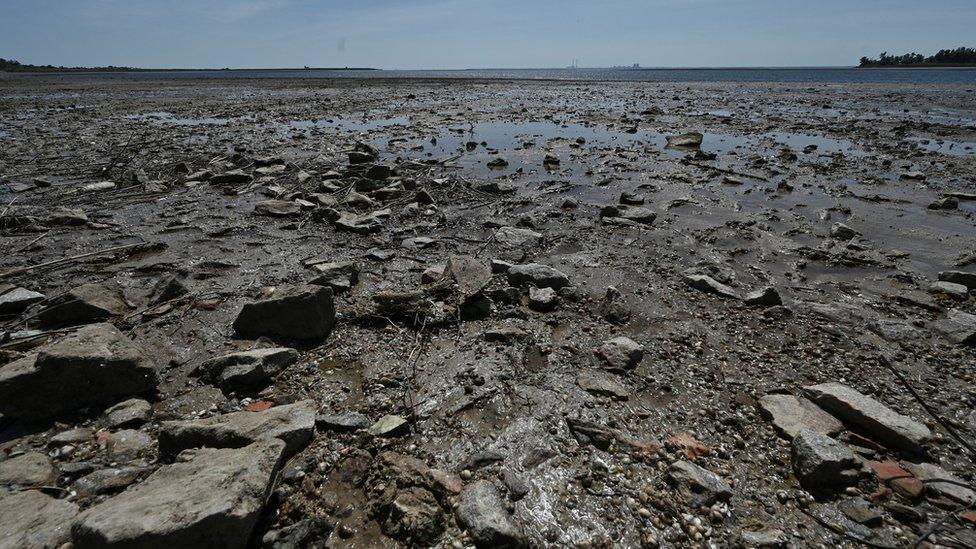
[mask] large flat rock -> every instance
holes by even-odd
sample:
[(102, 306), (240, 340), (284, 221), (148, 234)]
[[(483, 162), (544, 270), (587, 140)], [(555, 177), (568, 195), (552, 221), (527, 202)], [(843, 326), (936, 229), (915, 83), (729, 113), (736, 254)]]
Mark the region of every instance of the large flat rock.
[(0, 492), (0, 549), (25, 549), (56, 548), (68, 540), (70, 533), (70, 522), (78, 513), (78, 507), (73, 503), (52, 498), (38, 491), (29, 490), (5, 495)]
[(274, 407), (261, 412), (242, 411), (196, 420), (163, 422), (159, 434), (159, 454), (165, 459), (169, 459), (185, 449), (202, 447), (217, 448), (239, 448), (259, 440), (280, 439), (286, 444), (284, 454), (289, 457), (305, 446), (314, 434), (317, 407), (313, 399), (292, 404)]
[(275, 484), (285, 447), (282, 441), (274, 439), (261, 441), (239, 449), (202, 449), (191, 452), (185, 461), (161, 467), (144, 481), (78, 516), (71, 528), (75, 549), (114, 547), (158, 549), (181, 547), (244, 547)]
[(931, 432), (924, 424), (898, 413), (876, 400), (861, 393), (850, 387), (837, 383), (827, 383), (818, 385), (805, 387), (804, 392), (813, 402), (840, 419), (846, 424), (861, 431), (869, 437), (894, 448), (914, 452), (919, 452), (923, 443), (931, 437)]
[(247, 337), (258, 337), (265, 336), (273, 339), (318, 340), (325, 338), (331, 331), (335, 322), (335, 312), (332, 289), (324, 286), (308, 285), (280, 286), (267, 298), (245, 304), (234, 322), (233, 327), (239, 335)]
[(843, 428), (843, 424), (837, 419), (818, 407), (806, 398), (785, 394), (769, 394), (760, 398), (758, 403), (761, 415), (772, 422), (775, 428), (787, 438), (792, 439), (802, 430), (810, 430), (825, 434), (834, 434), (840, 432)]
[(28, 419), (46, 418), (60, 413), (93, 405), (116, 402), (121, 398), (152, 391), (158, 383), (158, 375), (153, 362), (139, 345), (130, 340), (111, 324), (103, 323), (86, 326), (60, 341), (44, 346), (36, 353), (0, 367), (0, 412), (7, 416)]

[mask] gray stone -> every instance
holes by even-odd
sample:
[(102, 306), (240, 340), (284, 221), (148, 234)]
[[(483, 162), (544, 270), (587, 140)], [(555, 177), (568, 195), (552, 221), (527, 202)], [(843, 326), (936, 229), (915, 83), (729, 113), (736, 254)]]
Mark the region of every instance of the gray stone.
[(152, 467), (144, 466), (124, 466), (104, 469), (92, 472), (76, 480), (70, 487), (80, 496), (88, 497), (118, 492), (124, 489), (152, 471)]
[(603, 372), (596, 371), (580, 373), (577, 379), (577, 385), (582, 389), (590, 393), (602, 396), (608, 396), (620, 400), (627, 400), (630, 395), (629, 390), (610, 374)]
[(837, 222), (833, 224), (830, 229), (830, 236), (835, 239), (842, 240), (850, 240), (861, 234), (845, 224)]
[(711, 293), (723, 297), (737, 299), (739, 298), (738, 294), (730, 287), (717, 281), (708, 275), (685, 273), (682, 276), (682, 281), (687, 285), (693, 288), (706, 293)]
[(948, 282), (962, 285), (966, 287), (970, 290), (976, 290), (976, 272), (956, 271), (944, 271), (939, 273), (938, 277), (940, 281)]
[(518, 548), (527, 547), (528, 543), (522, 531), (509, 514), (499, 493), (490, 481), (480, 480), (467, 487), (462, 493), (456, 512), (458, 522), (467, 532), (476, 546), (480, 548)]
[(0, 295), (0, 315), (5, 315), (18, 314), (22, 312), (29, 306), (34, 303), (44, 300), (45, 298), (44, 294), (28, 290), (24, 288), (16, 288)]
[(154, 305), (162, 303), (190, 293), (184, 282), (178, 276), (170, 274), (162, 276), (154, 285), (150, 293), (149, 302)]
[(409, 431), (409, 422), (405, 419), (399, 416), (393, 415), (385, 415), (367, 429), (368, 434), (378, 437), (390, 437), (399, 436), (405, 434)]
[(301, 208), (300, 204), (294, 201), (276, 200), (264, 200), (255, 204), (254, 213), (257, 215), (273, 217), (287, 217), (296, 216), (301, 213)]
[(538, 288), (533, 286), (529, 288), (528, 305), (530, 309), (539, 312), (548, 312), (552, 311), (557, 307), (558, 303), (556, 291), (551, 288)]
[(0, 487), (20, 487), (24, 488), (51, 485), (57, 476), (57, 471), (47, 456), (38, 452), (32, 451), (0, 461)]
[(839, 502), (838, 509), (851, 520), (857, 523), (872, 527), (879, 526), (883, 523), (884, 517), (880, 510), (867, 501), (862, 498), (852, 498)]
[(509, 268), (507, 272), (508, 282), (514, 286), (518, 286), (526, 284), (531, 284), (537, 287), (543, 287), (552, 288), (557, 290), (569, 284), (569, 279), (567, 275), (549, 266), (545, 265), (532, 263), (523, 265), (514, 265)]
[(360, 268), (358, 263), (351, 261), (336, 262), (316, 263), (311, 265), (318, 275), (309, 284), (331, 287), (335, 293), (348, 292), (359, 282)]
[(644, 349), (641, 345), (626, 337), (621, 336), (608, 341), (594, 351), (594, 353), (604, 368), (616, 371), (621, 371), (630, 370), (636, 368), (643, 358), (644, 354)]
[(303, 340), (319, 340), (325, 338), (331, 331), (335, 322), (335, 312), (332, 289), (327, 287), (309, 285), (281, 286), (269, 297), (244, 305), (233, 325), (236, 332), (244, 337), (259, 337), (263, 336)]
[(159, 452), (162, 459), (171, 459), (184, 449), (205, 447), (212, 448), (239, 448), (258, 441), (276, 438), (285, 442), (284, 454), (288, 458), (303, 448), (311, 439), (315, 429), (316, 403), (312, 400), (306, 400), (293, 404), (273, 407), (261, 412), (242, 411), (195, 420), (162, 422), (159, 433)]
[(141, 431), (130, 429), (125, 429), (109, 435), (106, 442), (106, 450), (110, 458), (114, 461), (131, 461), (146, 454), (152, 446), (154, 441), (149, 435)]
[(533, 248), (540, 245), (543, 238), (542, 234), (530, 229), (506, 226), (498, 229), (494, 235), (494, 240), (506, 246), (513, 247), (522, 247)]
[(76, 428), (59, 433), (50, 438), (48, 445), (49, 448), (56, 448), (67, 445), (77, 445), (93, 441), (94, 434), (92, 430), (87, 428)]
[(106, 410), (102, 422), (108, 428), (113, 429), (135, 427), (142, 425), (149, 420), (152, 412), (152, 407), (150, 403), (141, 399), (130, 399), (119, 403)]
[(919, 452), (923, 443), (931, 437), (931, 431), (923, 424), (892, 410), (883, 404), (847, 386), (836, 383), (827, 383), (818, 385), (805, 387), (804, 392), (812, 401), (848, 425), (862, 431), (871, 438), (894, 448), (914, 452)]
[(226, 390), (240, 391), (259, 390), (265, 387), (283, 370), (298, 361), (299, 353), (295, 349), (280, 347), (273, 348), (262, 348), (234, 353), (206, 361), (199, 367), (204, 376)]
[(316, 417), (315, 422), (316, 426), (319, 430), (330, 431), (338, 431), (342, 432), (353, 431), (364, 429), (370, 426), (370, 422), (367, 417), (357, 412), (346, 412), (339, 414), (321, 414)]
[[(971, 504), (976, 503), (976, 491), (969, 487), (970, 483), (950, 473), (937, 465), (929, 463), (904, 463), (905, 468), (925, 483), (926, 490), (951, 499), (963, 504)], [(938, 480), (944, 480), (952, 482), (938, 482)]]
[(110, 324), (98, 324), (84, 327), (60, 341), (42, 347), (37, 353), (0, 367), (0, 412), (10, 417), (36, 419), (49, 417), (67, 411), (98, 404), (149, 391), (156, 387), (158, 378), (155, 366), (140, 346), (130, 340)]
[(746, 548), (777, 548), (786, 547), (787, 537), (781, 529), (769, 528), (764, 530), (754, 531), (744, 530), (741, 535), (743, 544)]
[(459, 292), (464, 299), (480, 293), (491, 280), (492, 272), (487, 262), (471, 256), (452, 256), (448, 261), (445, 268), (444, 276), (453, 279), (457, 286)]
[(964, 301), (968, 299), (969, 295), (969, 290), (965, 285), (944, 281), (938, 281), (931, 284), (928, 291), (933, 294), (942, 294), (958, 301)]
[(127, 313), (129, 309), (120, 292), (99, 284), (86, 284), (72, 289), (66, 293), (49, 300), (47, 306), (38, 313), (38, 320), (43, 326), (52, 327), (96, 322)]
[(769, 394), (760, 398), (758, 402), (760, 412), (766, 420), (771, 420), (776, 429), (790, 439), (802, 430), (810, 430), (829, 435), (838, 433), (844, 428), (841, 422), (805, 398), (782, 394)]
[(202, 449), (187, 453), (179, 463), (162, 466), (144, 481), (99, 505), (94, 506), (77, 517), (72, 528), (75, 549), (114, 547), (166, 548), (179, 547), (245, 547), (273, 488), (286, 445), (278, 440), (266, 440), (238, 449)]
[(832, 488), (856, 484), (860, 468), (858, 460), (847, 446), (821, 433), (809, 430), (801, 430), (792, 440), (792, 464), (795, 473), (802, 486), (811, 489)]
[(336, 229), (363, 234), (368, 234), (378, 232), (382, 229), (385, 219), (392, 215), (391, 211), (387, 209), (362, 215), (358, 215), (346, 212), (342, 212), (335, 221)]
[(668, 471), (667, 480), (678, 489), (679, 494), (686, 503), (695, 508), (702, 506), (709, 506), (719, 501), (725, 501), (731, 498), (732, 490), (728, 483), (716, 474), (688, 461), (679, 461), (672, 464)]
[(71, 522), (78, 513), (78, 507), (73, 503), (52, 498), (38, 491), (31, 490), (0, 495), (0, 549), (39, 549), (57, 548), (69, 540)]
[(971, 346), (976, 345), (976, 315), (971, 314), (957, 309), (950, 309), (944, 319), (937, 320), (931, 324), (932, 328), (943, 335), (947, 340), (956, 345)]
[(766, 287), (749, 293), (743, 298), (743, 302), (747, 305), (753, 307), (768, 307), (782, 305), (782, 299), (777, 290), (773, 287)]

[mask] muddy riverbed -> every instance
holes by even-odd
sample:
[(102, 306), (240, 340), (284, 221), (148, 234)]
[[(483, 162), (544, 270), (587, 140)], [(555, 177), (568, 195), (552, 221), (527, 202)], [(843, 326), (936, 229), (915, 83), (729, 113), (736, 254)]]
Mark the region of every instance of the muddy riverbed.
[[(260, 478), (264, 492), (220, 486), (255, 508), (245, 519), (198, 518), (180, 508), (157, 529), (191, 545), (204, 532), (230, 532), (253, 547), (526, 546), (856, 546), (976, 546), (976, 410), (976, 90), (964, 85), (343, 80), (63, 81), (34, 77), (0, 82), (0, 395), (38, 395), (20, 405), (0, 405), (0, 498), (38, 492), (69, 517), (48, 539), (87, 548), (113, 539), (144, 542), (159, 532), (114, 531), (98, 511), (138, 496), (149, 502), (195, 501), (192, 455), (174, 458), (167, 448), (211, 447), (242, 452), (284, 436), (287, 450)], [(67, 355), (62, 368), (117, 352), (112, 344), (80, 353), (77, 333), (96, 324), (137, 345), (156, 373), (151, 388), (88, 387), (62, 371), (42, 374), (49, 357)], [(235, 424), (289, 406), (306, 406), (315, 428), (288, 419), (289, 436)], [(318, 331), (302, 300), (277, 299), (292, 288), (313, 293), (335, 309)], [(115, 422), (104, 410), (134, 397), (150, 403), (135, 421)], [(296, 349), (281, 367), (250, 363), (259, 349)], [(233, 379), (210, 360), (235, 353), (250, 369)], [(162, 479), (185, 473), (188, 495), (161, 494)], [(129, 471), (128, 481), (90, 488), (104, 471)], [(229, 427), (217, 434), (185, 423), (226, 417)], [(669, 136), (701, 133), (699, 147), (668, 147)], [(275, 306), (245, 321), (242, 307), (271, 301)], [(31, 477), (23, 456), (42, 462)], [(92, 397), (74, 399), (72, 383)], [(29, 527), (0, 518), (7, 530)], [(173, 434), (192, 427), (197, 438)]]

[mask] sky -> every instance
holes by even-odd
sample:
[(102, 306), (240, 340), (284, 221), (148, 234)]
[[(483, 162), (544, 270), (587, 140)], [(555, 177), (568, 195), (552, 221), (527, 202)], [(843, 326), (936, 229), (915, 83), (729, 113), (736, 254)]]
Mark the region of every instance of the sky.
[(565, 67), (578, 57), (581, 68), (637, 64), (647, 67), (831, 66), (855, 65), (861, 56), (916, 51), (929, 55), (940, 49), (976, 45), (976, 0), (0, 0), (0, 57), (34, 64), (171, 68), (368, 67), (391, 69), (531, 68)]

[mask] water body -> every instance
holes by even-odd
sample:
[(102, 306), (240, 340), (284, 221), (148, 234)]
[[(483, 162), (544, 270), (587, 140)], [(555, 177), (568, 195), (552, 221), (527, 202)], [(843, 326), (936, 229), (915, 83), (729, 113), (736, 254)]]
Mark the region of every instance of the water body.
[(352, 70), (240, 70), (154, 71), (119, 73), (0, 73), (0, 79), (19, 78), (96, 79), (117, 80), (203, 79), (247, 79), (340, 78), (371, 79), (382, 78), (443, 79), (503, 79), (672, 82), (762, 82), (857, 83), (940, 84), (976, 84), (976, 69), (960, 68), (884, 69), (828, 68), (726, 68), (704, 69), (567, 69), (482, 69), (460, 70), (413, 70), (409, 71), (389, 70), (362, 71)]

